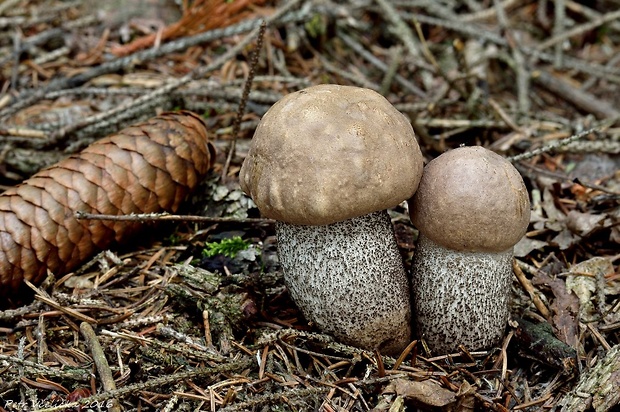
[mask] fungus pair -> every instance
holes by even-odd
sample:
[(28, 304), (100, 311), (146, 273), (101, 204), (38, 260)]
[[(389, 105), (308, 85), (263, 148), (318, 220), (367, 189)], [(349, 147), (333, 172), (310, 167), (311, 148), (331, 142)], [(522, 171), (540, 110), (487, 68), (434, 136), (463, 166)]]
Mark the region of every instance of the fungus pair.
[[(429, 163), (422, 176), (423, 158), (409, 121), (382, 96), (371, 90), (347, 86), (319, 85), (290, 94), (279, 101), (265, 114), (256, 130), (250, 150), (240, 172), (240, 185), (252, 197), (263, 216), (277, 220), (278, 252), (289, 293), (309, 321), (342, 342), (388, 354), (397, 354), (411, 341), (412, 309), (410, 286), (397, 246), (392, 225), (386, 210), (409, 199), (412, 218), (421, 233), (413, 270), (413, 304), (417, 334), (427, 340), (433, 349), (446, 352), (461, 344), (474, 348), (493, 344), (502, 334), (508, 313), (507, 299), (511, 269), (512, 246), (523, 235), (529, 216), (527, 194), (519, 175), (505, 159), (483, 148), (461, 148), (443, 155)], [(503, 189), (517, 200), (488, 198), (493, 185)], [(514, 233), (506, 237), (504, 224), (515, 226)], [(517, 225), (509, 218), (509, 213), (518, 213)], [(474, 240), (481, 234), (492, 235), (488, 240)], [(471, 189), (485, 197), (475, 199)], [(450, 184), (442, 181), (443, 177), (454, 180)], [(488, 212), (497, 212), (497, 217), (490, 216)], [(461, 202), (477, 204), (474, 208)]]

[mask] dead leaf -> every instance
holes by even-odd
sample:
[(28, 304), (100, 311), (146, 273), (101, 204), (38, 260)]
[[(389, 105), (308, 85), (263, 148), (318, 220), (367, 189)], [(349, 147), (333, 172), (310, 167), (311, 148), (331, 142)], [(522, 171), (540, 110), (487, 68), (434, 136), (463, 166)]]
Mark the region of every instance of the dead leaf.
[(396, 379), (390, 383), (386, 389), (386, 392), (393, 392), (413, 402), (419, 407), (445, 407), (456, 402), (456, 396), (454, 392), (444, 388), (437, 383), (431, 380), (421, 381), (412, 381), (404, 379)]
[(532, 283), (536, 285), (544, 284), (550, 287), (555, 297), (551, 304), (551, 309), (554, 314), (552, 318), (553, 325), (557, 333), (558, 338), (571, 347), (576, 348), (578, 344), (578, 324), (577, 315), (579, 311), (579, 300), (577, 296), (567, 289), (566, 284), (561, 278), (554, 278), (539, 270), (532, 278)]
[[(599, 276), (606, 276), (614, 274), (614, 267), (611, 259), (604, 257), (595, 257), (582, 262), (581, 262), (570, 267), (569, 272), (576, 274), (589, 275), (595, 279)], [(605, 294), (619, 294), (618, 287), (606, 284), (605, 289)]]
[(476, 391), (474, 387), (470, 385), (467, 381), (464, 381), (459, 388), (457, 394), (458, 402), (452, 410), (462, 412), (473, 412), (475, 409), (475, 401), (476, 403), (475, 395)]
[(597, 215), (589, 213), (583, 213), (573, 210), (568, 213), (566, 220), (566, 227), (572, 232), (582, 237), (587, 235), (596, 229), (602, 227), (602, 223), (605, 219), (606, 215)]
[(612, 229), (610, 237), (610, 241), (620, 244), (620, 227), (616, 226), (615, 225)]
[(542, 207), (547, 217), (545, 227), (553, 231), (558, 232), (562, 231), (565, 227), (564, 221), (566, 216), (555, 206), (554, 202), (554, 198), (549, 188), (544, 188), (543, 194)]
[(609, 155), (598, 153), (596, 154), (587, 154), (577, 161), (574, 169), (569, 174), (570, 178), (577, 178), (583, 181), (594, 182), (598, 180), (614, 174), (618, 167), (619, 166), (616, 159), (612, 159)]
[(560, 250), (565, 250), (572, 246), (576, 242), (580, 239), (578, 238), (567, 229), (563, 229), (549, 242), (553, 245), (557, 245)]
[(580, 320), (583, 322), (588, 322), (593, 320), (597, 314), (592, 299), (592, 295), (596, 290), (596, 280), (592, 277), (576, 275), (568, 275), (566, 281), (566, 286), (568, 291), (574, 293), (579, 299), (580, 306), (579, 311)]
[(524, 236), (514, 247), (514, 256), (519, 257), (524, 257), (534, 250), (540, 250), (549, 244), (547, 242), (535, 239), (531, 239)]

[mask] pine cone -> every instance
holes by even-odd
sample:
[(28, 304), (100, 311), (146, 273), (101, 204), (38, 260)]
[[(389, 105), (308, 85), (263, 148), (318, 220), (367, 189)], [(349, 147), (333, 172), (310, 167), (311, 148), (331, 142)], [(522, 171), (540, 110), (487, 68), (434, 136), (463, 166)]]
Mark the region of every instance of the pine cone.
[(80, 152), (34, 175), (30, 179), (0, 195), (0, 296), (15, 296), (23, 287), (23, 278), (37, 284), (45, 278), (48, 269), (57, 276), (68, 273), (96, 253), (122, 241), (141, 227), (139, 223), (98, 220), (76, 220), (75, 212), (121, 215), (136, 213), (175, 212), (191, 190), (195, 188), (214, 162), (214, 148), (208, 141), (206, 127), (198, 115), (185, 111), (180, 113), (167, 113), (123, 130), (117, 134), (97, 141)]

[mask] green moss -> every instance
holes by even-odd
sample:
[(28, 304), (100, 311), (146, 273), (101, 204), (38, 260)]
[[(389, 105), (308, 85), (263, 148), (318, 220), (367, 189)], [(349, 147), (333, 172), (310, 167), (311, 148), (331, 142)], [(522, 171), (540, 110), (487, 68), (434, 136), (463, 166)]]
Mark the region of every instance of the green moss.
[(212, 257), (216, 255), (221, 254), (230, 258), (234, 258), (237, 254), (239, 252), (248, 248), (250, 244), (239, 236), (235, 236), (229, 239), (224, 239), (218, 242), (211, 242), (206, 244), (202, 252), (205, 257)]

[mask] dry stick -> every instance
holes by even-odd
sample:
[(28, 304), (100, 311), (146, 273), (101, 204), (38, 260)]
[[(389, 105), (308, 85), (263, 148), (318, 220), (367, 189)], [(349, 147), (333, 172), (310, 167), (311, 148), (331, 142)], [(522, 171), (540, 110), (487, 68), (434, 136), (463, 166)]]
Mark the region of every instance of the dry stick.
[[(581, 14), (587, 18), (593, 20), (599, 18), (604, 15), (599, 12), (582, 4), (580, 4), (575, 1), (567, 1), (566, 7), (571, 11), (575, 13)], [(610, 27), (617, 31), (620, 31), (620, 21), (614, 21), (610, 23)]]
[(519, 4), (521, 0), (505, 0), (500, 3), (495, 3), (493, 7), (473, 13), (458, 16), (459, 20), (467, 22), (472, 22), (489, 19), (497, 15), (495, 8), (498, 6), (505, 10), (511, 9)]
[(530, 102), (529, 98), (530, 84), (530, 75), (526, 67), (525, 59), (521, 50), (521, 46), (509, 27), (505, 11), (502, 4), (498, 0), (494, 0), (495, 7), (499, 24), (505, 32), (508, 41), (508, 45), (511, 51), (514, 62), (514, 69), (517, 79), (517, 99), (519, 112), (524, 115), (528, 114), (530, 111)]
[(611, 125), (614, 121), (609, 121), (604, 123), (600, 126), (586, 130), (580, 133), (542, 147), (537, 149), (514, 156), (506, 158), (511, 162), (516, 162), (528, 159), (553, 150), (560, 147), (566, 146), (592, 133), (598, 132), (602, 131)]
[(510, 129), (511, 127), (502, 120), (502, 121), (484, 119), (476, 119), (472, 120), (466, 119), (457, 119), (435, 118), (425, 118), (423, 119), (417, 119), (417, 124), (432, 128), (487, 128)]
[(194, 45), (228, 36), (246, 32), (252, 28), (257, 22), (253, 20), (248, 22), (244, 22), (224, 29), (219, 29), (199, 34), (191, 37), (168, 43), (160, 47), (146, 50), (102, 64), (87, 71), (70, 78), (52, 80), (48, 85), (33, 92), (28, 91), (21, 94), (14, 98), (11, 105), (0, 112), (0, 119), (5, 118), (43, 98), (43, 96), (50, 92), (62, 89), (77, 87), (96, 77), (109, 73), (114, 72), (133, 65), (137, 62), (143, 62), (174, 52), (183, 50)]
[(260, 406), (271, 404), (282, 404), (286, 401), (288, 404), (297, 399), (311, 398), (314, 399), (319, 395), (323, 395), (333, 389), (329, 387), (311, 387), (309, 388), (295, 388), (282, 392), (270, 392), (252, 396), (248, 396), (244, 401), (221, 408), (218, 412), (226, 412), (256, 410), (261, 410)]
[[(246, 36), (237, 44), (207, 66), (203, 67), (199, 67), (180, 79), (174, 80), (162, 87), (127, 104), (107, 112), (92, 116), (79, 123), (69, 126), (60, 130), (49, 139), (51, 141), (57, 140), (63, 136), (68, 132), (76, 130), (105, 119), (114, 116), (117, 122), (134, 116), (136, 111), (143, 110), (140, 106), (152, 105), (160, 98), (162, 98), (174, 90), (188, 83), (195, 78), (202, 77), (208, 73), (218, 68), (224, 64), (245, 47), (255, 38), (260, 30), (260, 25)], [(274, 22), (298, 4), (299, 0), (294, 0), (289, 2), (266, 19), (267, 24)]]
[(223, 217), (212, 217), (189, 215), (173, 215), (165, 213), (132, 214), (124, 215), (112, 215), (88, 213), (80, 211), (75, 212), (76, 220), (98, 220), (121, 221), (143, 222), (152, 221), (169, 221), (192, 222), (223, 223), (239, 223), (262, 224), (274, 224), (275, 220), (263, 218), (245, 218)]
[(535, 306), (543, 317), (548, 320), (552, 317), (548, 309), (542, 301), (538, 296), (531, 282), (526, 277), (519, 265), (520, 262), (513, 258), (512, 267), (513, 265), (513, 271), (522, 286), (529, 295), (531, 299)]
[(173, 384), (186, 379), (194, 379), (209, 376), (215, 376), (216, 374), (243, 370), (251, 366), (255, 362), (251, 359), (246, 359), (212, 367), (201, 367), (191, 370), (172, 374), (153, 379), (146, 382), (141, 382), (125, 386), (119, 389), (81, 399), (75, 402), (65, 403), (61, 405), (49, 408), (38, 409), (37, 412), (48, 412), (59, 411), (105, 401), (111, 399), (117, 399), (130, 394), (163, 386)]
[[(13, 54), (17, 56), (17, 66), (20, 62), (19, 57), (23, 52), (31, 50), (36, 46), (50, 42), (51, 39), (63, 37), (64, 32), (61, 28), (51, 28), (35, 35), (33, 35), (21, 40), (18, 44), (14, 44)], [(0, 66), (2, 66), (11, 60), (12, 56), (10, 54), (0, 59)], [(22, 33), (18, 30), (21, 37)]]
[(6, 0), (2, 3), (0, 3), (0, 15), (4, 14), (5, 11), (9, 9), (14, 7), (16, 4), (20, 2), (20, 0)]
[(516, 123), (509, 114), (505, 112), (505, 111), (495, 99), (489, 97), (488, 102), (491, 107), (502, 120), (514, 131), (524, 136), (527, 136), (527, 132)]
[[(24, 92), (12, 99), (11, 105), (0, 112), (0, 119), (5, 118), (36, 102), (49, 92), (63, 89), (77, 87), (96, 77), (109, 73), (115, 72), (134, 65), (138, 62), (143, 62), (172, 53), (184, 50), (192, 46), (222, 38), (247, 32), (258, 25), (262, 19), (251, 19), (225, 28), (213, 30), (167, 43), (157, 48), (153, 48), (135, 53), (103, 64), (73, 77), (53, 80), (45, 87), (36, 90)], [(305, 20), (309, 12), (308, 8), (303, 8), (299, 14), (291, 14), (284, 17), (299, 1), (295, 0), (289, 2), (266, 19), (268, 23), (281, 19), (282, 23), (293, 21)]]
[[(199, 360), (203, 360), (213, 362), (223, 362), (226, 358), (216, 353), (212, 350), (207, 350), (195, 349), (183, 343), (171, 343), (162, 341), (156, 338), (147, 338), (143, 336), (133, 334), (126, 332), (116, 332), (103, 329), (100, 334), (109, 336), (115, 339), (121, 339), (135, 342), (141, 345), (146, 346), (153, 347), (169, 353), (173, 352), (182, 354), (186, 356), (190, 356)], [(208, 313), (208, 309), (204, 311)]]
[[(196, 87), (189, 89), (184, 89), (172, 92), (174, 97), (207, 97), (220, 99), (230, 101), (238, 101), (242, 94), (237, 87), (233, 87), (234, 82), (230, 82), (224, 85), (202, 80), (196, 80), (191, 83)], [(143, 94), (145, 89), (141, 87), (125, 87), (116, 89), (112, 89), (104, 87), (83, 87), (85, 88), (65, 89), (47, 93), (44, 97), (47, 99), (54, 99), (65, 96), (87, 96), (91, 95), (95, 96), (108, 95), (126, 95), (130, 96)], [(266, 90), (261, 91), (251, 91), (248, 98), (254, 102), (272, 104), (281, 98), (283, 94)], [(299, 83), (305, 86), (309, 85), (308, 80), (291, 77), (275, 76), (255, 76), (254, 81), (274, 82)], [(44, 123), (45, 127), (39, 125), (38, 127), (49, 129), (53, 128), (56, 123)]]
[[(565, 11), (565, 0), (554, 0), (554, 18), (553, 35), (552, 39), (554, 40), (559, 38), (563, 40), (563, 36), (567, 35), (564, 31)], [(550, 43), (548, 41), (543, 43), (548, 45), (555, 44), (554, 53), (554, 66), (558, 69), (562, 67), (563, 55), (563, 46), (559, 40), (555, 43)], [(536, 48), (539, 50), (545, 49), (540, 47), (540, 45)]]
[[(559, 46), (565, 40), (577, 35), (579, 35), (596, 28), (604, 24), (620, 19), (620, 10), (616, 10), (605, 14), (589, 22), (579, 25), (568, 31), (555, 33), (555, 27), (554, 30), (554, 36), (547, 40), (537, 45), (535, 49), (537, 51), (541, 51), (551, 46), (555, 45)], [(556, 1), (556, 8), (557, 6), (557, 0)]]
[(414, 59), (420, 57), (421, 52), (420, 50), (420, 46), (417, 42), (415, 37), (409, 27), (404, 21), (399, 13), (389, 1), (385, 0), (375, 0), (380, 7), (390, 23), (393, 25), (396, 35), (401, 38), (406, 48), (408, 49), (409, 53)]
[[(84, 381), (88, 381), (90, 377), (90, 371), (82, 368), (71, 368), (69, 367), (61, 370), (49, 367), (44, 364), (41, 364), (36, 362), (25, 360), (16, 356), (12, 356), (0, 354), (0, 364), (8, 363), (8, 364), (13, 366), (18, 365), (18, 367), (26, 369), (25, 374), (36, 376), (43, 375), (49, 378), (70, 379)], [(15, 368), (10, 368), (11, 373), (15, 371)]]
[(24, 128), (22, 127), (13, 127), (4, 129), (0, 127), (0, 136), (11, 136), (27, 138), (44, 139), (46, 138), (46, 133), (40, 130)]
[(36, 301), (33, 303), (16, 308), (17, 309), (0, 310), (0, 321), (16, 320), (16, 318), (31, 314), (31, 313), (35, 313), (41, 310), (43, 303)]
[(245, 111), (258, 61), (259, 55), (262, 48), (265, 31), (267, 26), (265, 21), (262, 21), (260, 27), (255, 47), (250, 58), (250, 70), (244, 86), (236, 117), (233, 124), (232, 134), (232, 138), (225, 163), (222, 170), (221, 177), (221, 182), (225, 183), (231, 161), (236, 151), (236, 146), (242, 118), (245, 113)]
[[(116, 390), (115, 382), (110, 368), (104, 352), (102, 348), (95, 332), (90, 324), (86, 322), (82, 322), (80, 325), (80, 330), (85, 340), (86, 345), (89, 349), (91, 353), (104, 390), (107, 392)], [(111, 412), (120, 412), (120, 406), (117, 399), (112, 399), (113, 404), (109, 406), (108, 411)]]
[(614, 106), (606, 101), (600, 100), (594, 96), (580, 89), (574, 87), (568, 83), (552, 75), (545, 71), (542, 70), (534, 72), (532, 78), (539, 84), (550, 91), (558, 95), (580, 109), (593, 114), (599, 118), (620, 118), (620, 111), (616, 110)]
[(423, 33), (421, 25), (417, 20), (414, 20), (414, 26), (417, 34), (422, 46), (422, 52), (424, 56), (435, 69), (438, 74), (448, 83), (450, 87), (456, 91), (459, 95), (466, 99), (468, 94), (466, 90), (465, 90), (458, 84), (455, 81), (438, 63), (429, 48)]
[(82, 121), (72, 124), (61, 129), (51, 135), (49, 141), (57, 141), (69, 133), (101, 121), (113, 116), (118, 119), (122, 119), (128, 117), (128, 112), (143, 105), (147, 105), (168, 94), (174, 90), (188, 83), (195, 78), (201, 77), (210, 72), (220, 67), (243, 49), (257, 34), (260, 28), (256, 28), (248, 35), (233, 47), (220, 56), (207, 66), (200, 66), (195, 70), (179, 79), (172, 80), (165, 85), (132, 101), (111, 110), (88, 117)]
[(45, 292), (26, 279), (23, 279), (23, 282), (31, 289), (35, 292), (35, 299), (36, 299), (61, 312), (70, 317), (78, 319), (82, 321), (88, 322), (96, 324), (97, 323), (96, 319), (90, 317), (70, 308), (64, 306), (58, 303)]
[[(429, 25), (447, 28), (456, 32), (464, 34), (473, 38), (486, 40), (501, 46), (507, 46), (508, 42), (502, 37), (488, 30), (481, 26), (460, 21), (453, 21), (414, 13), (402, 12), (403, 18), (410, 18)], [(564, 60), (564, 68), (574, 70), (616, 82), (620, 82), (620, 69), (613, 67), (608, 67), (566, 56)], [(522, 47), (521, 51), (527, 55), (535, 55), (539, 59), (546, 62), (553, 62), (553, 56), (549, 54), (540, 52), (533, 48), (527, 47)]]
[(313, 50), (314, 55), (319, 59), (324, 69), (329, 72), (348, 80), (353, 83), (372, 90), (379, 91), (381, 86), (371, 81), (362, 73), (358, 70), (353, 71), (350, 68), (346, 69), (342, 69), (331, 63), (323, 54), (318, 52), (304, 39), (304, 42), (307, 47)]
[[(337, 37), (339, 38), (355, 52), (368, 62), (382, 71), (387, 72), (389, 68), (386, 64), (371, 53), (354, 39), (343, 32), (342, 28), (337, 30)], [(394, 80), (404, 88), (415, 95), (421, 98), (427, 98), (427, 94), (400, 74), (396, 74)]]
[(386, 96), (389, 92), (393, 82), (395, 76), (402, 61), (402, 47), (399, 45), (392, 47), (389, 51), (389, 64), (381, 82), (379, 93)]
[[(580, 85), (580, 89), (584, 90), (584, 91), (588, 90), (596, 83), (601, 79), (594, 77), (590, 77), (590, 78), (586, 80)], [(606, 67), (613, 67), (617, 65), (620, 60), (620, 54), (616, 54), (616, 55), (610, 58), (605, 64)]]

